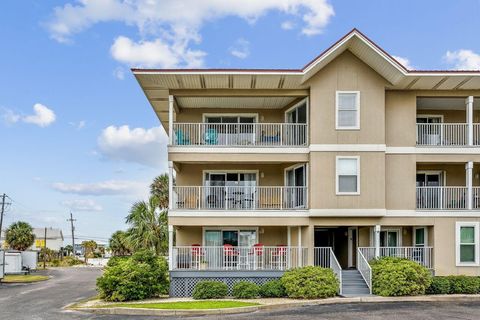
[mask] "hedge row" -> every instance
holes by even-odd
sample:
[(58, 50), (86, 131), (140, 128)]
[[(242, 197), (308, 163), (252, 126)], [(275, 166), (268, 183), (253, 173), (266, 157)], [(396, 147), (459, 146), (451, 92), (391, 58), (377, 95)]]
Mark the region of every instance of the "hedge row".
[[(339, 282), (332, 270), (319, 267), (309, 266), (290, 270), (285, 272), (281, 279), (267, 282), (260, 286), (254, 283), (246, 281), (242, 281), (235, 283), (232, 289), (232, 296), (239, 299), (251, 299), (260, 297), (286, 297), (304, 299), (311, 299), (332, 297), (337, 294), (339, 287)], [(225, 283), (217, 281), (201, 281), (196, 284), (193, 293), (193, 299), (215, 299), (227, 297), (228, 292), (228, 288)]]
[(426, 291), (427, 294), (480, 294), (480, 277), (459, 275), (460, 276), (439, 276), (433, 277), (431, 285), (429, 287)]

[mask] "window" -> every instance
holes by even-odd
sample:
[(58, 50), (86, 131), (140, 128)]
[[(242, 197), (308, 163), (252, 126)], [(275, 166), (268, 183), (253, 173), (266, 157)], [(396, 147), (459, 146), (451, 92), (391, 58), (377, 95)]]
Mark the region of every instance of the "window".
[(479, 231), (478, 233), (479, 226), (479, 222), (456, 222), (456, 258), (457, 266), (479, 266), (479, 258), (478, 254), (479, 244)]
[(414, 227), (414, 246), (417, 247), (426, 247), (428, 242), (427, 237), (428, 233), (427, 232), (427, 228), (425, 227)]
[(336, 129), (340, 129), (351, 130), (360, 129), (360, 92), (356, 91), (337, 91), (336, 95)]
[(336, 177), (336, 193), (340, 195), (355, 195), (360, 194), (360, 178), (359, 171), (360, 161), (359, 157), (337, 157), (336, 162)]

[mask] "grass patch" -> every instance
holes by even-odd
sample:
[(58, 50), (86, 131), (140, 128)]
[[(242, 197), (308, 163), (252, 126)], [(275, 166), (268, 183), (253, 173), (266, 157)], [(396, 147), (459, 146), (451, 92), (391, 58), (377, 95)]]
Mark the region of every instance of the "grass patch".
[(153, 303), (129, 303), (113, 304), (98, 306), (102, 308), (121, 307), (133, 308), (148, 309), (169, 309), (167, 310), (176, 309), (180, 310), (199, 309), (219, 309), (232, 308), (243, 307), (256, 306), (260, 304), (247, 302), (223, 300), (219, 301), (211, 300), (213, 301), (207, 300), (209, 301), (185, 301), (175, 302)]
[(48, 276), (38, 275), (5, 275), (4, 280), (3, 278), (2, 282), (7, 283), (26, 283), (42, 281), (48, 280), (49, 278)]

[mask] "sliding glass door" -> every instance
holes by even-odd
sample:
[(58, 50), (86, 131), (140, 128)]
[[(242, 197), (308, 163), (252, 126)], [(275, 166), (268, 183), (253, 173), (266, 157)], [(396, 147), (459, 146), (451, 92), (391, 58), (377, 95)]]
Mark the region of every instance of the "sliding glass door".
[(246, 145), (253, 144), (255, 139), (254, 128), (254, 123), (256, 123), (256, 115), (205, 115), (204, 119), (207, 124), (205, 143), (207, 144), (230, 145)]
[(306, 181), (306, 165), (302, 165), (297, 167), (286, 170), (285, 175), (285, 182), (286, 186), (291, 188), (286, 188), (285, 193), (285, 197), (288, 208), (297, 208), (306, 206), (306, 195), (305, 191)]
[(306, 126), (300, 125), (299, 124), (307, 124), (307, 111), (306, 100), (285, 112), (285, 119), (286, 123), (293, 124), (297, 124), (290, 126), (286, 126), (284, 133), (284, 140), (286, 145), (303, 145), (306, 141)]
[(205, 175), (205, 193), (206, 197), (205, 199), (207, 207), (213, 209), (248, 209), (253, 208), (255, 201), (255, 197), (257, 181), (257, 177), (256, 172), (219, 172), (211, 173), (207, 172)]

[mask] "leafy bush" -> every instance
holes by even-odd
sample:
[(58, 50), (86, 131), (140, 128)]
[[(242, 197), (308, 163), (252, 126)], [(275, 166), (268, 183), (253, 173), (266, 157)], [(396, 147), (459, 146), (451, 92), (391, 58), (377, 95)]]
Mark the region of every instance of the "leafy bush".
[(97, 288), (100, 294), (100, 297), (107, 301), (120, 301), (137, 300), (155, 297), (167, 293), (169, 284), (167, 263), (164, 258), (155, 256), (151, 251), (139, 252), (128, 258), (123, 260), (119, 260), (112, 266), (107, 266), (103, 275), (97, 279)]
[(119, 262), (128, 260), (129, 257), (125, 256), (112, 256), (114, 257), (110, 257), (106, 265), (108, 267), (112, 267), (118, 265)]
[(475, 294), (480, 292), (480, 282), (478, 277), (460, 275), (458, 276), (451, 276), (447, 277), (450, 283), (450, 289), (449, 293), (454, 294)]
[(395, 296), (418, 295), (425, 294), (427, 288), (430, 286), (432, 277), (429, 270), (417, 263), (411, 260), (392, 257), (385, 257), (371, 262), (372, 272), (372, 276), (373, 294), (384, 296)]
[(258, 297), (259, 296), (260, 288), (258, 285), (252, 282), (246, 281), (241, 281), (236, 283), (235, 283), (232, 289), (232, 294), (235, 298), (242, 299), (253, 299)]
[(60, 260), (58, 259), (54, 259), (50, 262), (50, 266), (55, 267), (59, 267), (60, 265)]
[(480, 278), (475, 276), (468, 276), (461, 275), (457, 276), (439, 276), (433, 277), (432, 282), (430, 286), (427, 290), (427, 294), (475, 294), (480, 293)]
[(260, 295), (263, 297), (271, 298), (280, 297), (285, 297), (286, 295), (285, 288), (281, 281), (279, 280), (272, 280), (267, 282), (260, 286)]
[(429, 294), (449, 294), (450, 292), (450, 282), (449, 277), (443, 277), (437, 276), (432, 278), (432, 281), (429, 287), (427, 288), (426, 293)]
[(281, 282), (285, 288), (287, 296), (291, 298), (310, 299), (333, 297), (338, 292), (339, 286), (339, 282), (331, 269), (311, 266), (299, 268), (290, 270), (285, 272), (281, 279)]
[(67, 256), (62, 260), (61, 265), (67, 266), (71, 266), (76, 265), (83, 264), (84, 262), (75, 257), (69, 256)]
[(192, 295), (194, 299), (217, 299), (226, 297), (228, 293), (228, 287), (225, 283), (218, 281), (199, 281), (195, 286)]

